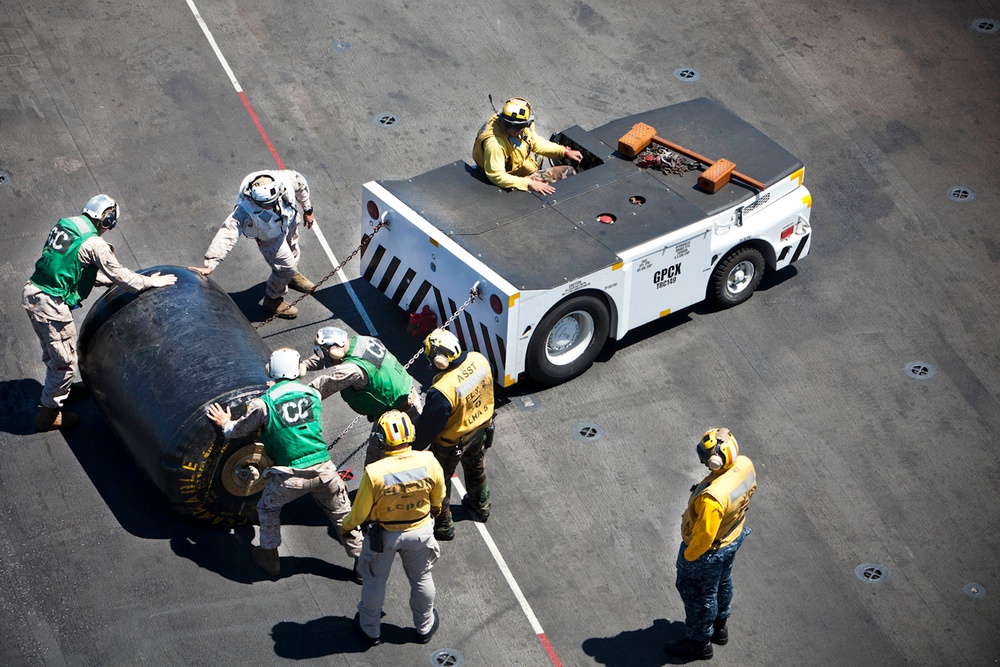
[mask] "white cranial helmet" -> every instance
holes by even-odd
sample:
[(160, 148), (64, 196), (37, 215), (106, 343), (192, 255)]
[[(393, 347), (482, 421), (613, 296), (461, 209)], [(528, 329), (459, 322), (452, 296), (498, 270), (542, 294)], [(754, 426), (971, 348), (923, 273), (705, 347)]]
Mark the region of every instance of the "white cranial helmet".
[(267, 205), (276, 201), (281, 196), (283, 188), (281, 184), (272, 173), (263, 172), (252, 178), (243, 192), (244, 196), (248, 197), (256, 203), (262, 205)]
[(289, 348), (282, 348), (272, 352), (268, 366), (267, 371), (271, 378), (275, 380), (293, 380), (298, 378), (300, 374), (300, 355), (296, 350)]

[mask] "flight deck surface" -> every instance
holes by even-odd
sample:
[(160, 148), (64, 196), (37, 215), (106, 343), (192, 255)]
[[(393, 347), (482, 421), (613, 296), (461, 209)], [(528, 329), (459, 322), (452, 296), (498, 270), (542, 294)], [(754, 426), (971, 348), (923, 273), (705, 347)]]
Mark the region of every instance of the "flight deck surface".
[[(737, 555), (729, 644), (715, 649), (715, 665), (989, 665), (1000, 657), (1000, 542), (990, 506), (1000, 479), (995, 441), (1000, 432), (1000, 233), (995, 216), (1000, 194), (1000, 104), (994, 83), (1000, 76), (1000, 6), (995, 2), (790, 2), (747, 0), (732, 3), (588, 2), (244, 2), (0, 0), (0, 209), (3, 329), (0, 387), (0, 551), (0, 664), (21, 666), (248, 665), (424, 666), (446, 654), (468, 666), (657, 666), (670, 663), (662, 643), (679, 635), (685, 611), (673, 583), (687, 490), (703, 476), (693, 446), (707, 427), (728, 425), (757, 468), (759, 486), (748, 519), (753, 531)], [(452, 496), (458, 530), (434, 569), (442, 627), (428, 646), (414, 643), (406, 580), (398, 562), (388, 585), (382, 645), (368, 650), (351, 629), (361, 589), (350, 581), (351, 562), (329, 534), (323, 513), (307, 498), (284, 508), (281, 579), (272, 581), (250, 561), (253, 527), (230, 530), (183, 521), (146, 481), (89, 397), (72, 405), (83, 421), (74, 431), (35, 434), (33, 423), (44, 371), (38, 342), (20, 305), (21, 292), (51, 226), (100, 191), (120, 200), (123, 220), (107, 237), (127, 267), (198, 265), (249, 171), (284, 165), (309, 177), (318, 224), (301, 234), (301, 272), (319, 281), (356, 248), (363, 182), (397, 181), (470, 160), (473, 137), (491, 111), (494, 103), (518, 94), (531, 100), (541, 135), (584, 127), (608, 147), (644, 112), (705, 97), (737, 115), (805, 166), (817, 239), (807, 259), (765, 281), (749, 301), (723, 313), (702, 305), (676, 312), (611, 343), (586, 374), (551, 389), (525, 382), (498, 392), (497, 435), (487, 461), (493, 510), (488, 524), (474, 524)], [(360, 278), (357, 257), (302, 303), (298, 320), (269, 322), (259, 330), (268, 346), (310, 351), (317, 328), (331, 324), (378, 336), (404, 362), (419, 349), (399, 308)], [(456, 234), (484, 237), (479, 252), (513, 255), (547, 223), (580, 227), (588, 238), (548, 256), (546, 271), (605, 261), (622, 250), (616, 240), (578, 225), (585, 173), (558, 184), (554, 206), (476, 207), (482, 217), (454, 214)], [(664, 117), (647, 120), (663, 137), (766, 181), (791, 172), (793, 162), (759, 157), (752, 142), (734, 148)], [(268, 269), (252, 241), (243, 239), (211, 277), (257, 325)], [(333, 459), (360, 476), (364, 423), (333, 447)], [(340, 398), (324, 401), (323, 432), (332, 440), (354, 417)], [(707, 205), (666, 177), (645, 174), (703, 213)], [(426, 387), (432, 372), (420, 359), (411, 368)], [(95, 298), (75, 314), (78, 327)]]

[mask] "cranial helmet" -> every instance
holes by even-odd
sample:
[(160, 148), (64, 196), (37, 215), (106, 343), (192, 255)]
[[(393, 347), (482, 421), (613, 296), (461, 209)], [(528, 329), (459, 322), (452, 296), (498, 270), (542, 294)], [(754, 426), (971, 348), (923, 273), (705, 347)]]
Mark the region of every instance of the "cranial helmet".
[(415, 438), (415, 430), (409, 417), (406, 413), (395, 410), (389, 410), (378, 419), (378, 431), (384, 440), (386, 446), (392, 448), (400, 447), (412, 443)]
[(293, 380), (298, 378), (300, 374), (300, 355), (296, 350), (289, 348), (283, 348), (273, 351), (266, 369), (270, 377), (275, 380)]
[(438, 328), (431, 332), (424, 341), (423, 353), (439, 371), (446, 369), (462, 352), (458, 339), (453, 333), (445, 329)]
[(514, 97), (508, 100), (504, 105), (499, 115), (502, 122), (507, 128), (521, 128), (526, 127), (534, 122), (534, 118), (531, 105), (526, 99)]
[(279, 181), (270, 173), (264, 172), (255, 176), (249, 183), (243, 192), (244, 196), (248, 197), (256, 203), (262, 205), (268, 205), (276, 201), (282, 194), (283, 188)]
[(704, 433), (696, 448), (700, 461), (714, 471), (731, 467), (739, 454), (738, 444), (735, 438), (728, 428), (721, 427), (711, 429)]
[(107, 230), (113, 229), (117, 224), (119, 216), (119, 207), (116, 201), (108, 195), (104, 194), (100, 194), (89, 199), (82, 209), (81, 213), (91, 219), (95, 225)]
[(346, 355), (349, 343), (349, 336), (345, 330), (335, 327), (324, 327), (319, 330), (316, 335), (316, 342), (314, 348), (314, 352), (321, 357), (328, 357), (335, 361), (340, 361)]

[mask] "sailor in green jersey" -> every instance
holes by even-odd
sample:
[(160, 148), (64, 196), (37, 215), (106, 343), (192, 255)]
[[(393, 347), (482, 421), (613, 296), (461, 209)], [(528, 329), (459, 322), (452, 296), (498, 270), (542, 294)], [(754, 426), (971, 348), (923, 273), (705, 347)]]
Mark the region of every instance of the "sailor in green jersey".
[[(303, 362), (303, 371), (329, 369), (333, 390), (339, 392), (354, 412), (367, 416), (372, 423), (386, 412), (393, 409), (405, 412), (415, 422), (422, 411), (423, 403), (419, 385), (379, 339), (366, 336), (350, 336), (342, 329), (335, 327), (324, 327), (317, 332), (314, 354)], [(369, 437), (365, 465), (381, 459), (385, 453), (379, 438)]]
[(79, 393), (83, 384), (73, 385), (74, 370), (77, 360), (76, 340), (77, 334), (71, 311), (79, 307), (95, 285), (108, 286), (116, 284), (131, 292), (175, 284), (176, 276), (157, 273), (146, 276), (135, 273), (119, 263), (111, 246), (101, 236), (116, 227), (119, 216), (119, 207), (116, 201), (105, 193), (92, 197), (83, 207), (81, 215), (60, 219), (49, 233), (33, 274), (23, 290), (22, 302), (41, 345), (46, 374), (35, 424), (38, 431), (47, 431), (75, 426), (79, 421), (79, 416), (61, 409), (71, 393)]
[[(246, 437), (259, 431), (267, 455), (275, 464), (264, 471), (267, 483), (257, 506), (260, 530), (258, 546), (253, 548), (253, 560), (273, 578), (281, 574), (278, 547), (281, 543), (280, 526), (280, 512), (283, 506), (308, 492), (325, 511), (339, 539), (341, 522), (351, 509), (347, 488), (331, 459), (322, 435), (321, 420), (321, 400), (333, 394), (328, 376), (321, 376), (308, 385), (297, 382), (300, 374), (300, 356), (295, 350), (284, 348), (272, 352), (268, 366), (268, 373), (275, 382), (262, 396), (251, 400), (243, 417), (234, 421), (229, 407), (224, 408), (216, 403), (208, 407), (207, 417), (221, 428), (226, 439)], [(360, 531), (354, 530), (349, 533), (342, 543), (348, 556), (354, 559), (354, 581), (361, 583), (357, 570), (357, 559), (361, 552), (362, 538)]]

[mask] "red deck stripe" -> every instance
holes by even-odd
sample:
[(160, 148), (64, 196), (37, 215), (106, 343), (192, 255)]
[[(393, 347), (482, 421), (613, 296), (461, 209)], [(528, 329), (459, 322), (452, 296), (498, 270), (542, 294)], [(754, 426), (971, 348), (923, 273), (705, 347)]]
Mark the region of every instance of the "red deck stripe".
[(281, 159), (251, 105), (245, 93), (241, 89), (238, 93), (244, 105), (265, 143), (276, 163), (278, 168), (283, 170), (285, 168)]

